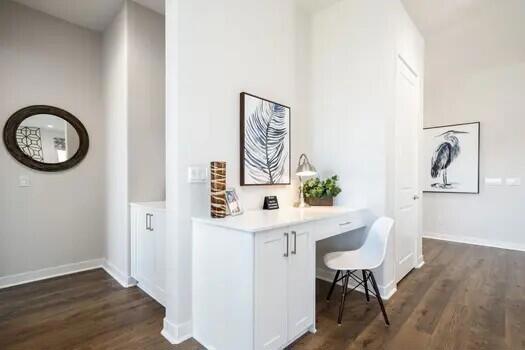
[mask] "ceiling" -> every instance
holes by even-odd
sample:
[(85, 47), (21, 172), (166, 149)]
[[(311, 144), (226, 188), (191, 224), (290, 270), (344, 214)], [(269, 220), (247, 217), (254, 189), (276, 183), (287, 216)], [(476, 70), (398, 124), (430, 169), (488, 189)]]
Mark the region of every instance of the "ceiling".
[(314, 13), (322, 10), (328, 7), (341, 0), (297, 0), (297, 4), (299, 8), (308, 13)]
[[(97, 31), (103, 31), (113, 18), (121, 7), (124, 0), (12, 0), (18, 3), (25, 5), (34, 9), (48, 14), (89, 29)], [(159, 13), (164, 14), (165, 10), (165, 5), (164, 0), (133, 0), (136, 2)]]
[(521, 0), (507, 0), (503, 1), (485, 0), (463, 0), (443, 1), (401, 0), (410, 16), (424, 37), (426, 38), (445, 31), (474, 26), (491, 25), (508, 22), (516, 21), (523, 21), (525, 13), (525, 1)]

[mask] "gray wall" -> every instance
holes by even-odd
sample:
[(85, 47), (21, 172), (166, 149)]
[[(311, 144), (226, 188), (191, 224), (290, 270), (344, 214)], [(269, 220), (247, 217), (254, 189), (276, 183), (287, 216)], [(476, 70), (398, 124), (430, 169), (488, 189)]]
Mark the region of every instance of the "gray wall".
[(165, 36), (165, 22), (163, 16), (129, 0), (128, 5), (128, 73), (129, 167), (129, 198), (131, 202), (138, 201), (157, 201), (165, 199)]
[(458, 240), (525, 249), (525, 236), (522, 231), (525, 224), (525, 183), (520, 187), (500, 186), (485, 186), (484, 177), (520, 177), (525, 182), (524, 133), (525, 125), (525, 40), (523, 40), (525, 3), (521, 1), (511, 1), (497, 5), (497, 14), (492, 7), (485, 7), (462, 20), (460, 24), (451, 25), (427, 36), (425, 102), (425, 126), (432, 126), (477, 121), (481, 121), (481, 143), (480, 166), (481, 183), (479, 195), (443, 194), (424, 194), (424, 231), (428, 235)]
[[(51, 174), (34, 171), (21, 165), (10, 156), (4, 146), (0, 147), (0, 277), (23, 272), (99, 258), (104, 255), (104, 215), (103, 200), (105, 183), (103, 174), (104, 152), (104, 122), (101, 89), (101, 59), (102, 41), (100, 35), (8, 1), (0, 1), (0, 119), (0, 125), (4, 125), (11, 114), (23, 107), (35, 104), (48, 104), (66, 109), (82, 121), (89, 132), (91, 143), (88, 155), (80, 165), (68, 171)], [(20, 175), (29, 175), (33, 187), (18, 187), (17, 182)]]

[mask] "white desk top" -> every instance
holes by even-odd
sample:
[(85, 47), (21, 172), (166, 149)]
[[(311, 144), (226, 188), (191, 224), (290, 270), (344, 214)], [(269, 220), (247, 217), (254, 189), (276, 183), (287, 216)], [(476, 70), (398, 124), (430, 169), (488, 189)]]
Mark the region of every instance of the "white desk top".
[(352, 209), (343, 207), (313, 207), (309, 208), (284, 208), (276, 210), (252, 210), (244, 212), (242, 215), (234, 216), (227, 216), (226, 218), (196, 217), (192, 218), (193, 222), (197, 222), (226, 228), (236, 230), (250, 232), (257, 232), (269, 230), (287, 226), (320, 220), (344, 215), (357, 211)]
[(131, 202), (130, 205), (133, 206), (137, 206), (150, 208), (159, 209), (166, 209), (166, 205), (165, 201), (158, 201), (154, 202)]

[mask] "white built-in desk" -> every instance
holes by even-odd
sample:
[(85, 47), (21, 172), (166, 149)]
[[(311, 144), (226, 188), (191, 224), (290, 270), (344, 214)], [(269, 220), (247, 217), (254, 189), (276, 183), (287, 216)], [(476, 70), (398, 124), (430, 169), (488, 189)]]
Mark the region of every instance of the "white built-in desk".
[(304, 209), (292, 208), (269, 211), (247, 211), (243, 215), (221, 219), (193, 217), (193, 337), (210, 350), (282, 349), (308, 331), (315, 332), (315, 242), (336, 235), (365, 227), (365, 211), (338, 207), (314, 207)]

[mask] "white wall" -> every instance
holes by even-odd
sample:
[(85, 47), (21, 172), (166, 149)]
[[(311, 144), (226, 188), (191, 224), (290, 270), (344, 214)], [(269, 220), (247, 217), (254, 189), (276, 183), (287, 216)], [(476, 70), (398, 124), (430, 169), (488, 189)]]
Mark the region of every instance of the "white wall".
[[(35, 104), (48, 104), (63, 108), (76, 116), (87, 128), (90, 138), (90, 148), (86, 158), (76, 167), (65, 172), (49, 173), (34, 171), (21, 165), (9, 155), (5, 147), (0, 148), (0, 277), (20, 273), (100, 258), (104, 256), (104, 208), (99, 203), (103, 203), (105, 183), (102, 175), (104, 166), (104, 122), (101, 89), (101, 58), (102, 42), (100, 34), (84, 29), (8, 1), (0, 1), (0, 116), (0, 125), (4, 125), (11, 114), (23, 107)], [(17, 187), (19, 175), (28, 175), (32, 182), (32, 187)]]
[(103, 40), (104, 91), (106, 154), (105, 176), (107, 180), (106, 197), (106, 243), (105, 241), (107, 262), (121, 280), (125, 280), (129, 274), (129, 256), (128, 220), (128, 121), (127, 117), (128, 109), (128, 85), (127, 64), (128, 60), (127, 53), (128, 38), (127, 19), (127, 5), (126, 3), (111, 24), (104, 33)]
[(297, 42), (306, 43), (296, 38), (296, 13), (293, 1), (271, 0), (227, 0), (223, 1), (182, 0), (167, 2), (167, 155), (167, 164), (168, 250), (168, 305), (164, 333), (173, 339), (184, 338), (191, 330), (191, 215), (209, 213), (209, 185), (190, 184), (186, 182), (187, 167), (192, 164), (208, 165), (212, 160), (223, 160), (227, 162), (227, 185), (237, 187), (244, 208), (261, 208), (264, 195), (277, 195), (282, 206), (291, 206), (294, 200), (294, 186), (282, 186), (251, 188), (239, 188), (239, 92), (246, 91), (291, 106), (292, 142), (292, 172), (299, 155), (305, 149), (301, 145), (305, 118), (296, 99), (296, 69), (301, 70), (296, 66)]
[(164, 164), (165, 152), (165, 54), (164, 17), (132, 1), (126, 1), (110, 26), (104, 33), (104, 77), (105, 89), (107, 157), (106, 168), (107, 185), (106, 200), (107, 211), (106, 256), (109, 267), (125, 285), (130, 283), (130, 266), (129, 201), (157, 201), (165, 199), (165, 168)]
[[(427, 235), (520, 249), (525, 249), (525, 237), (522, 230), (525, 225), (525, 159), (522, 154), (525, 147), (523, 135), (525, 128), (525, 42), (523, 38), (525, 5), (524, 1), (509, 1), (504, 4), (494, 4), (482, 7), (468, 16), (462, 17), (460, 25), (455, 22), (425, 36), (427, 47), (425, 99), (425, 127), (475, 121), (481, 121), (480, 176), (480, 195), (442, 194), (425, 193), (424, 198), (424, 230)], [(500, 186), (492, 187), (484, 185), (484, 177), (521, 177), (523, 186), (517, 187)]]
[[(338, 174), (343, 192), (336, 199), (336, 204), (357, 208), (369, 208), (375, 217), (385, 215), (395, 217), (394, 197), (395, 191), (395, 86), (397, 56), (401, 55), (419, 72), (423, 72), (423, 41), (399, 1), (378, 1), (343, 0), (313, 15), (312, 25), (312, 52), (311, 111), (308, 122), (309, 155), (311, 160), (321, 172), (322, 177)], [(395, 289), (395, 263), (394, 240), (391, 244), (384, 266), (376, 273), (382, 294), (390, 295)], [(359, 246), (363, 239), (363, 234), (338, 237), (318, 245), (318, 255), (330, 250)], [(324, 268), (320, 263), (318, 269)]]
[(344, 191), (336, 199), (336, 203), (348, 205), (352, 207), (369, 207), (378, 215), (386, 213), (386, 159), (385, 155), (386, 143), (385, 119), (392, 115), (391, 102), (388, 98), (388, 87), (393, 76), (385, 74), (386, 68), (390, 68), (391, 64), (385, 67), (385, 60), (392, 57), (389, 49), (388, 14), (385, 10), (385, 6), (379, 2), (349, 1), (341, 1), (313, 16), (312, 100), (312, 111), (309, 119), (310, 159), (321, 172), (322, 177), (338, 174)]

